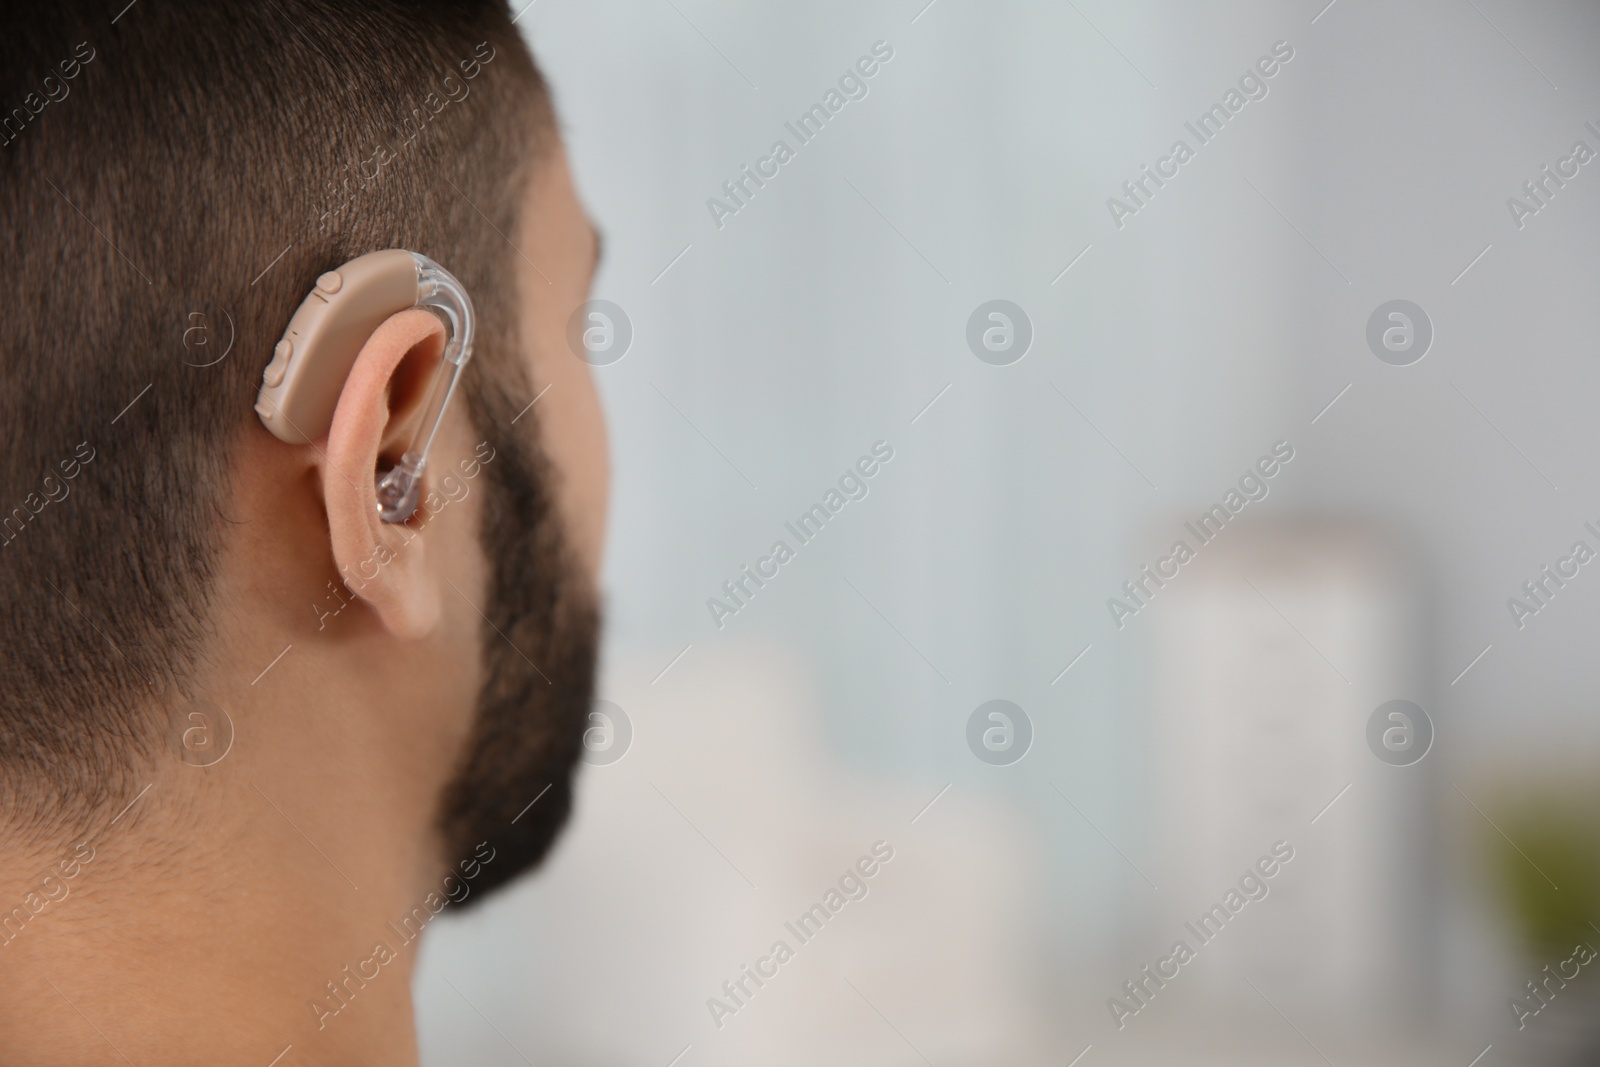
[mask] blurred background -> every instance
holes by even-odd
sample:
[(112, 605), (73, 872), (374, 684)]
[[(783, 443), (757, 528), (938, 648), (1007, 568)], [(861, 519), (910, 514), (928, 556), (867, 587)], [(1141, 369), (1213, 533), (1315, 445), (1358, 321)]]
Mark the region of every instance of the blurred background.
[(729, 0), (518, 0), (519, 22), (553, 86), (575, 175), (607, 248), (584, 329), (610, 420), (615, 474), (604, 586), (609, 636), (575, 821), (545, 870), (477, 911), (446, 919), (426, 947), (417, 989), (425, 1063), (444, 1064), (1369, 1064), (1493, 1065), (1600, 1062), (1600, 804), (1592, 773), (1600, 753), (1600, 491), (1594, 289), (1600, 278), (1600, 9), (1585, 2), (1302, 0), (740, 5)]

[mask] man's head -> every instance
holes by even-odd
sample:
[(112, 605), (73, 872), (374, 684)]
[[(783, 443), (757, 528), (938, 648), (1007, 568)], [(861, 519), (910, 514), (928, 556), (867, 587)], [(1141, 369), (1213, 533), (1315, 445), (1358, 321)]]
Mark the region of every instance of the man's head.
[[(597, 248), (569, 181), (544, 86), (502, 3), (299, 0), (140, 3), (122, 11), (74, 0), (6, 17), (0, 52), (0, 268), (10, 293), (0, 350), (0, 417), (9, 443), (0, 460), (0, 578), (8, 647), (0, 657), (0, 819), (39, 844), (104, 835), (136, 796), (159, 826), (212, 821), (248, 833), (235, 808), (254, 800), (317, 840), (360, 839), (345, 865), (370, 869), (409, 847), (419, 886), (476, 855), (474, 888), (489, 888), (539, 860), (563, 822), (591, 688), (598, 620), (594, 585), (604, 518), (605, 458), (596, 397), (586, 367), (563, 349), (565, 320), (586, 297)], [(372, 335), (343, 391), (327, 438), (290, 446), (268, 435), (251, 408), (274, 342), (321, 272), (384, 247), (422, 251), (460, 277), (480, 313), (477, 353), (435, 447), (418, 515), (402, 527), (376, 521), (373, 474), (401, 448), (440, 328), (424, 311), (402, 313)], [(199, 769), (183, 745), (232, 729), (227, 756)]]

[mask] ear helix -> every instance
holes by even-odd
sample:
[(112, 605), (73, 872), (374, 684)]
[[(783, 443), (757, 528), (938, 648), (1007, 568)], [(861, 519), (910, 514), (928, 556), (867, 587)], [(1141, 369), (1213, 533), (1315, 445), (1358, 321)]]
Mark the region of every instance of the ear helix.
[(475, 313), (469, 296), (456, 278), (428, 257), (412, 252), (417, 268), (418, 287), (416, 305), (434, 310), (446, 322), (447, 340), (440, 365), (430, 384), (420, 420), (411, 442), (398, 464), (379, 479), (377, 489), (378, 508), (383, 521), (394, 524), (406, 521), (416, 510), (422, 476), (432, 444), (455, 392), (462, 372), (471, 357), (475, 330)]
[(471, 299), (457, 278), (428, 257), (399, 248), (366, 254), (322, 275), (290, 321), (265, 371), (255, 408), (266, 428), (285, 443), (305, 444), (327, 435), (341, 390), (367, 338), (390, 316), (412, 307), (429, 309), (445, 323), (447, 337), (442, 359), (428, 386), (416, 430), (400, 461), (377, 480), (377, 508), (384, 523), (403, 523), (415, 512), (430, 449), (474, 348), (475, 315)]

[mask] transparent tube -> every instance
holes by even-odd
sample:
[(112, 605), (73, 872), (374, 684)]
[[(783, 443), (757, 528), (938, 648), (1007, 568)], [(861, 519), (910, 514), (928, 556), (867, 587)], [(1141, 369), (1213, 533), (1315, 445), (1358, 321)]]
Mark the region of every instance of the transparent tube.
[(399, 463), (380, 477), (377, 486), (378, 511), (385, 523), (403, 523), (415, 513), (430, 450), (472, 352), (475, 329), (475, 314), (472, 302), (461, 283), (445, 269), (426, 256), (413, 252), (418, 278), (417, 306), (431, 309), (444, 320), (448, 336), (440, 364), (429, 385), (416, 430)]

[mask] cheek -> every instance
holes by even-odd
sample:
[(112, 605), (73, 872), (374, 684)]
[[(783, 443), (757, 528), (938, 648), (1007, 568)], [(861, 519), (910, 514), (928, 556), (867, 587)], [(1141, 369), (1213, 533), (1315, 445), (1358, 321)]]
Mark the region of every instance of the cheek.
[[(491, 598), (492, 568), (481, 538), (484, 502), (488, 492), (471, 492), (457, 503), (453, 503), (426, 532), (434, 539), (427, 549), (433, 556), (433, 566), (449, 578), (459, 591), (446, 586), (449, 597), (456, 601), (452, 613), (460, 624), (452, 630), (464, 646), (456, 651), (466, 655), (464, 666), (476, 664), (484, 623), (478, 609), (486, 609)], [(464, 432), (457, 447), (463, 452), (470, 446)]]
[[(609, 451), (595, 376), (598, 372), (566, 350), (564, 321), (525, 323), (525, 329), (540, 340), (524, 355), (533, 395), (548, 387), (548, 393), (537, 404), (539, 446), (559, 474), (554, 490), (566, 533), (582, 567), (597, 579), (605, 527), (609, 481)], [(587, 295), (575, 289), (570, 306), (577, 307)], [(528, 315), (532, 320), (557, 318), (534, 311)], [(524, 307), (540, 308), (537, 302)]]
[(576, 365), (565, 393), (567, 405), (560, 415), (545, 421), (543, 446), (563, 476), (558, 486), (558, 500), (575, 550), (591, 578), (598, 580), (606, 521), (609, 486), (609, 451), (600, 399), (591, 368), (577, 360), (570, 361)]
[(542, 179), (534, 182), (524, 207), (523, 234), (528, 246), (546, 249), (540, 261), (541, 275), (520, 263), (526, 366), (534, 396), (548, 385), (550, 394), (538, 404), (540, 445), (559, 473), (557, 499), (573, 549), (590, 577), (598, 577), (606, 520), (609, 478), (609, 455), (596, 378), (599, 374), (614, 373), (634, 355), (624, 354), (619, 363), (594, 369), (567, 348), (568, 317), (589, 298), (589, 273), (592, 244), (591, 230), (570, 183), (564, 158), (557, 152), (546, 164)]

